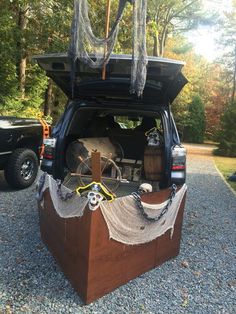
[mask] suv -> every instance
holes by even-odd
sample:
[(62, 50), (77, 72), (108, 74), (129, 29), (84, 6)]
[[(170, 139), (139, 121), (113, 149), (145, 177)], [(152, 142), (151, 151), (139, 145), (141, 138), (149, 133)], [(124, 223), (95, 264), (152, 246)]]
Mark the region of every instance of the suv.
[[(186, 157), (186, 151), (181, 145), (177, 130), (170, 109), (170, 105), (188, 81), (181, 72), (184, 62), (154, 57), (148, 57), (147, 77), (146, 84), (142, 98), (129, 94), (132, 59), (130, 55), (112, 55), (106, 67), (106, 79), (102, 81), (100, 69), (93, 69), (78, 60), (73, 87), (71, 81), (70, 60), (66, 54), (49, 54), (35, 57), (40, 67), (44, 69), (49, 77), (62, 89), (69, 99), (63, 115), (53, 130), (51, 138), (45, 140), (45, 150), (41, 166), (42, 170), (52, 174), (55, 179), (65, 180), (68, 176), (79, 175), (81, 185), (86, 185), (91, 175), (89, 162), (92, 150), (100, 150), (102, 157), (102, 177), (107, 187), (111, 181), (119, 177), (119, 183), (118, 194), (125, 195), (141, 183), (151, 183), (154, 189), (165, 188), (174, 184), (181, 184), (185, 182), (186, 171), (185, 167)], [(112, 165), (109, 170), (108, 164), (112, 159)]]
[(8, 184), (15, 188), (25, 188), (31, 185), (34, 181), (37, 175), (40, 155), (42, 153), (43, 143), (43, 138), (49, 135), (49, 126), (43, 121), (35, 119), (22, 118), (3, 116), (0, 119), (0, 170), (4, 170), (5, 177)]

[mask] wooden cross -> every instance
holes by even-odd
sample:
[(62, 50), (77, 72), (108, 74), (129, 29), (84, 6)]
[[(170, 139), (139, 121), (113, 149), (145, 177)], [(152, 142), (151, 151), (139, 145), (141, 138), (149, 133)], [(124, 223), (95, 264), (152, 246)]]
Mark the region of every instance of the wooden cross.
[(94, 151), (91, 154), (91, 159), (92, 177), (92, 181), (97, 182), (101, 182), (101, 156), (100, 152)]

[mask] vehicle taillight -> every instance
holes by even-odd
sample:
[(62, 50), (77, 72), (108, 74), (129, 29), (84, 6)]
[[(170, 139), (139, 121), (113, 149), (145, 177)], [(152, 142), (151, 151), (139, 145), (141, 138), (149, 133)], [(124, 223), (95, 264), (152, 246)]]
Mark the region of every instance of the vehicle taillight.
[(56, 139), (54, 138), (47, 138), (43, 140), (44, 148), (43, 158), (48, 159), (54, 159), (54, 151), (56, 144)]
[(180, 184), (185, 182), (186, 170), (186, 150), (184, 147), (180, 146), (174, 146), (172, 149), (172, 157), (171, 176), (171, 181), (174, 183), (178, 183)]
[[(50, 135), (51, 127), (47, 122), (42, 119), (39, 119), (40, 122), (42, 126), (42, 135), (43, 141), (46, 139), (48, 139)], [(39, 152), (40, 157), (42, 157), (44, 154), (45, 145), (43, 143), (42, 145)]]
[(172, 165), (172, 170), (184, 170), (185, 169), (185, 165)]

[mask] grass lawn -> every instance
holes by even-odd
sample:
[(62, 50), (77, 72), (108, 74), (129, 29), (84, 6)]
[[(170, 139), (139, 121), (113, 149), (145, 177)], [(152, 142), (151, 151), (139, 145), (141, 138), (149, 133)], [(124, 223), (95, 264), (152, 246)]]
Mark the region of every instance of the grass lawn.
[(214, 158), (216, 165), (219, 170), (223, 175), (226, 180), (231, 186), (236, 192), (236, 182), (233, 182), (228, 180), (228, 176), (235, 172), (236, 172), (236, 158), (222, 157), (214, 156)]

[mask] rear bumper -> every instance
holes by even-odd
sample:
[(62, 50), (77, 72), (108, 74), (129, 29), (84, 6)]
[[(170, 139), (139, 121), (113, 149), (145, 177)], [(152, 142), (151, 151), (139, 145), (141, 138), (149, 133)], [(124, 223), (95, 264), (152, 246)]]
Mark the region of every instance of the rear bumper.
[(171, 171), (171, 184), (175, 184), (180, 185), (184, 184), (186, 180), (186, 170), (184, 171)]

